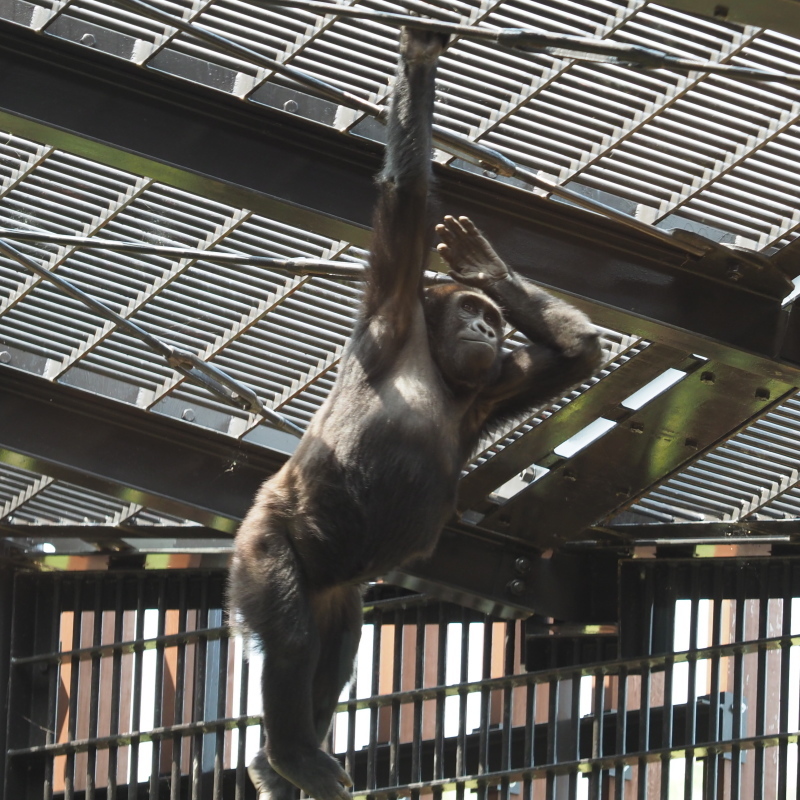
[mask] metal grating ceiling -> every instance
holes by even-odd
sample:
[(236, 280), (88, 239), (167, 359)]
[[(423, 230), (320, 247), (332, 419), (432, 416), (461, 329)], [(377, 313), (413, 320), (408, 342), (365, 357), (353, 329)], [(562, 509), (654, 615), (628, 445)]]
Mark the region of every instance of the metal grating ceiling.
[[(745, 84), (706, 74), (639, 73), (609, 65), (507, 51), (463, 39), (452, 42), (441, 65), (436, 121), (554, 179), (665, 229), (679, 227), (769, 253), (797, 236), (800, 144), (798, 90), (776, 84)], [(270, 406), (304, 427), (330, 389), (358, 300), (357, 284), (203, 261), (83, 250), (70, 246), (18, 244), (22, 250), (165, 341), (199, 355), (255, 389)], [(364, 257), (357, 247), (239, 208), (232, 207), (8, 133), (0, 137), (0, 226), (203, 249), (235, 254), (350, 259)], [(244, 439), (260, 441), (259, 419), (210, 397), (127, 334), (4, 258), (0, 263), (0, 361), (23, 370)], [(236, 97), (311, 117), (346, 134), (380, 138), (382, 131), (362, 115), (323, 101), (308, 102), (283, 78), (227, 56), (111, 3), (0, 1), (0, 18)], [(366, 8), (403, 12), (411, 5), (430, 15), (466, 24), (531, 27), (548, 32), (610, 39), (716, 62), (800, 72), (800, 41), (776, 32), (702, 19), (640, 0), (559, 2), (477, 1), (473, 2), (363, 3)], [(800, 402), (794, 396), (718, 445), (630, 507), (655, 522), (800, 517), (797, 459), (800, 448)], [(383, 25), (240, 2), (210, 2), (154, 4), (371, 101), (385, 102), (395, 62), (396, 31)], [(4, 464), (0, 468), (0, 523), (173, 524), (175, 519)], [(563, 409), (649, 349), (649, 341), (607, 329), (608, 362), (594, 379), (560, 402), (486, 440), (473, 467), (482, 465)], [(466, 166), (440, 152), (436, 158), (457, 168)]]

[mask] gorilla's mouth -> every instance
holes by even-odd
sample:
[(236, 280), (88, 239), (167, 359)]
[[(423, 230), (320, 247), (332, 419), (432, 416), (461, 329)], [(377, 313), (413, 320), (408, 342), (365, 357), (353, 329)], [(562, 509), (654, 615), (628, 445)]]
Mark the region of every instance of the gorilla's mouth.
[(460, 337), (463, 341), (471, 343), (484, 345), (494, 350), (494, 345), (488, 341), (484, 339), (471, 338), (467, 337)]

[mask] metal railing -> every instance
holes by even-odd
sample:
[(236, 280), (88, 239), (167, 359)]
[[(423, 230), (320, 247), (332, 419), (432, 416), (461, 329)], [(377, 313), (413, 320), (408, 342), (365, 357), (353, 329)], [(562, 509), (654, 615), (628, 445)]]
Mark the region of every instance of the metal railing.
[[(542, 620), (508, 622), (384, 586), (370, 587), (356, 678), (340, 704), (327, 744), (355, 778), (354, 796), (466, 797), (531, 800), (577, 798), (793, 797), (797, 789), (798, 718), (800, 702), (800, 559), (628, 561), (622, 567), (623, 614), (617, 645), (621, 658), (588, 661), (578, 638), (571, 642)], [(6, 796), (24, 799), (60, 797), (241, 798), (252, 796), (245, 768), (260, 743), (259, 654), (243, 658), (247, 644), (231, 636), (223, 621), (224, 572), (174, 570), (148, 573), (19, 573), (15, 579)]]

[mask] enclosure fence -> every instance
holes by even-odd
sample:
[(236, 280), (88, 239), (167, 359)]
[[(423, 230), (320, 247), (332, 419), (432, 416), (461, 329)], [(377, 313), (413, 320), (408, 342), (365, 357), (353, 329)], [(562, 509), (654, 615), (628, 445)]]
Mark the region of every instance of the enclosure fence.
[[(365, 597), (365, 623), (355, 679), (343, 696), (327, 744), (354, 777), (354, 796), (460, 798), (468, 794), (505, 800), (581, 798), (794, 798), (798, 790), (798, 716), (800, 712), (800, 558), (633, 560), (621, 563), (619, 634), (559, 636), (551, 620), (505, 621), (382, 585), (371, 586)], [(253, 798), (245, 767), (261, 743), (259, 678), (261, 654), (228, 632), (223, 615), (225, 574), (218, 570), (179, 569), (129, 572), (17, 572), (10, 587), (10, 640), (0, 643), (0, 652), (10, 648), (5, 798)]]

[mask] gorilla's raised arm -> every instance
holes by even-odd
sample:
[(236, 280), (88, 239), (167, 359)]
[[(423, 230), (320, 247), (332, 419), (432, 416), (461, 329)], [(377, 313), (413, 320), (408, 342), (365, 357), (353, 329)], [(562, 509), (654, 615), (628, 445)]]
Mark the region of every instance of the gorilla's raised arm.
[(576, 383), (595, 371), (602, 357), (598, 331), (581, 311), (548, 293), (517, 273), (502, 261), (468, 217), (447, 217), (436, 229), (443, 242), (437, 247), (451, 268), (451, 275), (461, 282), (480, 289), (500, 306), (507, 321), (530, 340), (531, 344), (504, 356), (499, 379), (482, 391), (481, 399), (489, 405), (487, 424), (500, 417), (513, 415), (559, 396)]
[(428, 220), (428, 198), (431, 170), (431, 131), (434, 97), (434, 83), (437, 59), (444, 46), (443, 36), (429, 32), (405, 29), (401, 34), (400, 53), (388, 123), (388, 140), (384, 167), (377, 180), (379, 196), (374, 216), (374, 232), (361, 319), (368, 320), (376, 314), (386, 318), (386, 326), (393, 340), (402, 344), (415, 305), (420, 303), (423, 275), (431, 243)]

